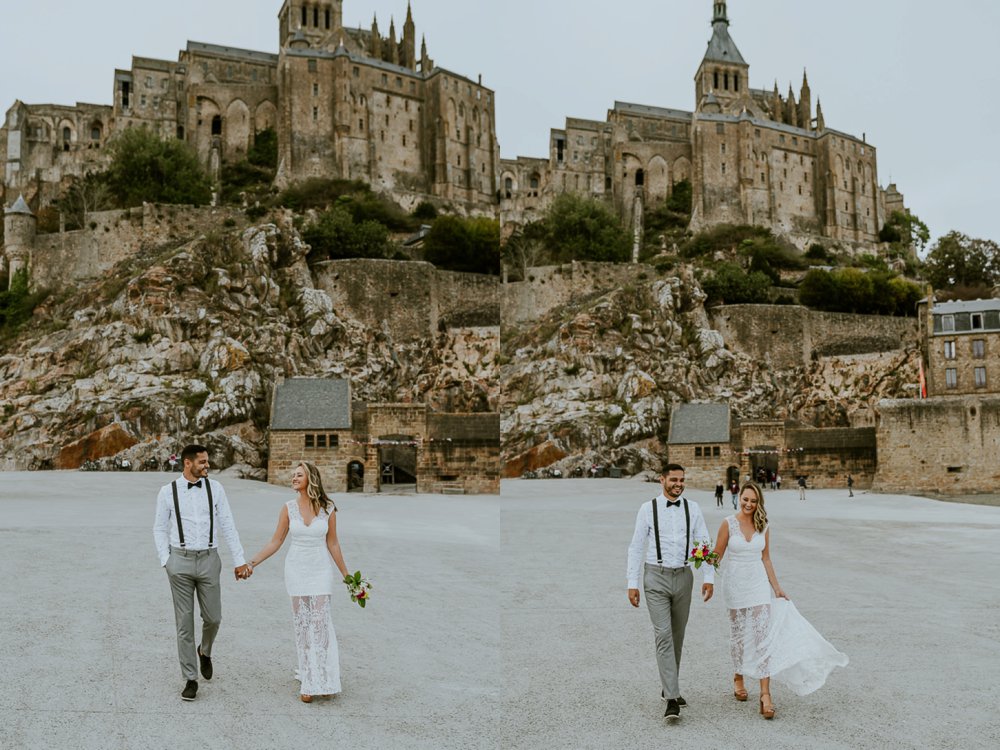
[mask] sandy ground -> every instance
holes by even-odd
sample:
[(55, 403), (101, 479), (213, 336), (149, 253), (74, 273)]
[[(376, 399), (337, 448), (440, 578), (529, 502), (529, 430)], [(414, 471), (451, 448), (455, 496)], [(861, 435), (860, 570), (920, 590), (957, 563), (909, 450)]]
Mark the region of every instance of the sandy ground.
[[(140, 750), (191, 748), (497, 748), (500, 661), (498, 497), (388, 496), (338, 495), (340, 535), (350, 569), (361, 568), (376, 586), (371, 606), (362, 610), (345, 595), (333, 609), (341, 656), (343, 694), (306, 705), (299, 702), (290, 607), (283, 583), (283, 550), (259, 567), (250, 582), (223, 578), (223, 622), (214, 652), (215, 678), (201, 682), (197, 701), (182, 702), (171, 601), (166, 577), (156, 558), (151, 529), (156, 491), (172, 477), (164, 473), (0, 473), (0, 749)], [(281, 504), (290, 491), (260, 483), (224, 479), (247, 555), (254, 553), (271, 537)], [(228, 552), (222, 550), (224, 569), (232, 569)]]
[[(766, 495), (772, 529), (772, 557), (780, 583), (802, 613), (832, 643), (850, 656), (849, 666), (835, 671), (821, 690), (803, 698), (772, 685), (777, 717), (768, 723), (757, 714), (757, 684), (750, 684), (750, 701), (738, 704), (732, 696), (727, 624), (719, 588), (712, 602), (692, 604), (681, 672), (681, 692), (690, 704), (677, 724), (665, 726), (654, 657), (652, 630), (644, 603), (636, 610), (626, 603), (626, 553), (639, 505), (658, 492), (658, 485), (628, 480), (578, 480), (504, 481), (501, 514), (501, 617), (504, 682), (501, 746), (507, 748), (810, 748), (1000, 748), (1000, 584), (1000, 508), (941, 502), (924, 498), (858, 493), (850, 500), (845, 490), (810, 490), (804, 503), (792, 489)], [(713, 536), (732, 507), (716, 508), (711, 492), (691, 491), (687, 495), (700, 503)]]

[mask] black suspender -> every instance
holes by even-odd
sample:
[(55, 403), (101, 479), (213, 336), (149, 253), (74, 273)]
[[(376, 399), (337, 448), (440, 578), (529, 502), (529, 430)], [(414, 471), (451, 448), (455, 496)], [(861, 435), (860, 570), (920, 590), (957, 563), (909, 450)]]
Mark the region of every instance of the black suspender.
[[(657, 564), (662, 566), (662, 556), (659, 529), (658, 526), (657, 498), (653, 498), (652, 502), (654, 535), (657, 555)], [(687, 500), (683, 497), (683, 505), (685, 514), (686, 528), (686, 545), (684, 553), (684, 565), (687, 566), (687, 556), (690, 549), (690, 513)]]
[(209, 477), (204, 478), (209, 505), (210, 517), (210, 527), (209, 548), (213, 547), (214, 535), (214, 505)]
[[(185, 541), (179, 505), (177, 482), (175, 479), (171, 484), (174, 504), (176, 523), (177, 522), (179, 543), (181, 548), (185, 548)], [(214, 504), (210, 482), (208, 477), (204, 478), (209, 505), (210, 517), (210, 527), (209, 548), (213, 547), (214, 539)]]
[(171, 483), (173, 498), (175, 513), (175, 517), (178, 529), (179, 543), (181, 548), (185, 548), (185, 541), (179, 506), (177, 484), (176, 480)]

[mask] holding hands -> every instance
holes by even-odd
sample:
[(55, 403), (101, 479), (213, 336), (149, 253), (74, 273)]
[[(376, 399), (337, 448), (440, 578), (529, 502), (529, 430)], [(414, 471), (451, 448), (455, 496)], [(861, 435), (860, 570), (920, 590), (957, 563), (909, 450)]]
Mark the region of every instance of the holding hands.
[(253, 573), (253, 566), (250, 564), (245, 564), (242, 566), (236, 567), (234, 571), (236, 580), (247, 580)]

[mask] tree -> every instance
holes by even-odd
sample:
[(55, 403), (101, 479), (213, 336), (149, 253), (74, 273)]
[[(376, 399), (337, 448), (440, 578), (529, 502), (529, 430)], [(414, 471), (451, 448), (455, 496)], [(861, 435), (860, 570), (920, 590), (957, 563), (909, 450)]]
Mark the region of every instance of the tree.
[(577, 260), (621, 262), (629, 259), (631, 252), (631, 241), (617, 217), (606, 203), (570, 193), (564, 193), (557, 197), (542, 220), (545, 226), (546, 244), (556, 260), (562, 262)]
[(203, 205), (211, 200), (211, 183), (194, 150), (185, 142), (175, 139), (164, 140), (146, 127), (124, 129), (109, 145), (112, 159), (107, 175), (107, 184), (121, 207), (132, 207), (148, 202)]
[(512, 269), (521, 280), (527, 278), (529, 269), (542, 264), (547, 256), (544, 238), (532, 227), (538, 227), (537, 223), (529, 225), (514, 232), (501, 247), (501, 257), (503, 262), (508, 269)]
[(1000, 281), (1000, 248), (995, 241), (971, 238), (954, 230), (938, 239), (926, 259), (925, 273), (928, 280), (935, 288), (944, 289), (956, 287), (991, 287)]
[(320, 214), (316, 221), (308, 225), (302, 232), (303, 239), (312, 247), (311, 257), (317, 259), (374, 258), (384, 258), (388, 256), (391, 248), (386, 227), (378, 222), (368, 221), (356, 223), (347, 209), (341, 206), (337, 206)]
[(703, 283), (703, 289), (710, 303), (733, 304), (767, 304), (770, 300), (771, 279), (760, 271), (745, 273), (737, 264), (725, 263), (718, 267), (713, 275)]
[(498, 275), (500, 271), (500, 236), (499, 223), (494, 220), (480, 217), (466, 219), (449, 215), (438, 217), (424, 241), (425, 260), (443, 269), (462, 272)]
[(879, 233), (880, 242), (888, 242), (899, 250), (911, 248), (915, 249), (918, 254), (923, 252), (930, 237), (928, 226), (913, 213), (894, 210)]
[(108, 210), (114, 208), (114, 197), (108, 182), (107, 173), (89, 173), (84, 177), (74, 177), (58, 201), (59, 207), (64, 215), (67, 228), (83, 228), (86, 223), (86, 215), (91, 212)]
[(247, 161), (254, 166), (273, 170), (277, 168), (278, 162), (278, 140), (276, 131), (273, 127), (256, 132), (253, 144), (247, 152)]

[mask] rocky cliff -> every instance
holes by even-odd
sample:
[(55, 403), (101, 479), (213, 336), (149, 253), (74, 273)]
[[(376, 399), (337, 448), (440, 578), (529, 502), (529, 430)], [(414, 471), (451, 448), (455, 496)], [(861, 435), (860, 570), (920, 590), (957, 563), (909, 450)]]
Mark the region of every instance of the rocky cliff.
[(375, 402), (424, 402), (442, 411), (496, 411), (499, 395), (497, 327), (446, 327), (402, 342), (352, 309), (336, 306), (305, 260), (308, 249), (286, 216), (276, 223), (202, 237), (182, 244), (148, 246), (92, 283), (54, 295), (36, 313), (30, 328), (5, 345), (0, 361), (0, 469), (75, 468), (88, 458), (127, 459), (135, 466), (159, 464), (189, 440), (210, 445), (217, 467), (235, 465), (244, 476), (262, 477), (266, 463), (266, 436), (272, 387), (280, 376), (325, 376), (350, 378), (354, 399)]
[[(757, 315), (743, 307), (741, 325), (721, 318), (726, 308), (708, 312), (693, 268), (685, 267), (662, 276), (649, 268), (637, 267), (630, 282), (584, 294), (533, 322), (504, 325), (502, 348), (502, 453), (507, 477), (552, 464), (566, 471), (593, 463), (622, 466), (629, 473), (660, 468), (672, 403), (729, 401), (735, 418), (795, 420), (809, 427), (872, 426), (877, 400), (913, 395), (919, 359), (915, 324), (904, 320), (839, 315), (827, 320), (802, 308), (762, 306)], [(781, 348), (781, 358), (767, 355)], [(839, 346), (828, 346), (834, 334)]]

